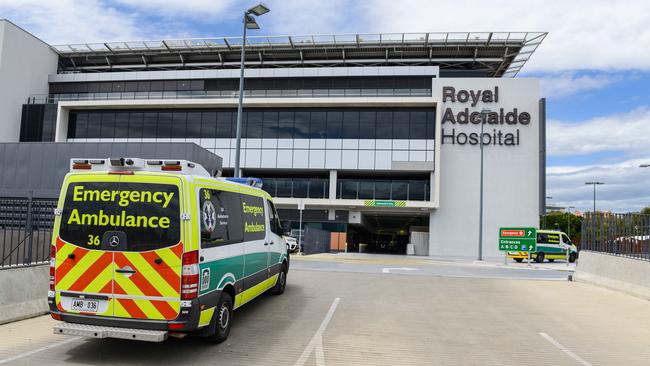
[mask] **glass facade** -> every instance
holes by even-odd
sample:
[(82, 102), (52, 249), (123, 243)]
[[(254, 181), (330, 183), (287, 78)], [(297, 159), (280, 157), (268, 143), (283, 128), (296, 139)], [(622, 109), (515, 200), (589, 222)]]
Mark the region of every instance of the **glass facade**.
[(357, 179), (339, 179), (337, 182), (337, 198), (342, 199), (394, 200), (430, 201), (430, 184), (428, 180), (379, 180)]
[(327, 198), (329, 190), (329, 180), (322, 178), (262, 178), (262, 189), (269, 193), (273, 197), (306, 198)]
[[(347, 89), (351, 90), (372, 89), (430, 89), (432, 76), (380, 77), (374, 76), (372, 77), (314, 77), (298, 78), (294, 77), (288, 78), (247, 78), (244, 86), (246, 90), (340, 90)], [(50, 94), (89, 93), (155, 92), (184, 91), (236, 91), (239, 87), (239, 79), (194, 79), (190, 80), (148, 80), (126, 81), (80, 82), (50, 83)]]
[[(242, 138), (289, 139), (406, 139), (415, 140), (434, 139), (435, 131), (435, 110), (431, 108), (341, 108), (280, 109), (256, 109), (244, 110), (242, 128)], [(168, 109), (152, 110), (138, 110), (85, 110), (71, 111), (69, 117), (68, 138), (236, 138), (236, 109), (172, 110)]]

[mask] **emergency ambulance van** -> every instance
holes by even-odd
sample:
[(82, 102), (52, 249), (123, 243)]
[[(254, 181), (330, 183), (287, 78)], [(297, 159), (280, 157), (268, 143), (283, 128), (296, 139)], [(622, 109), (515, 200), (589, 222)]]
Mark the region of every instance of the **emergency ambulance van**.
[(261, 189), (212, 177), (202, 166), (188, 161), (147, 160), (132, 158), (104, 159), (72, 159), (70, 172), (64, 179), (57, 208), (51, 246), (49, 302), (52, 317), (60, 322), (54, 328), (54, 333), (102, 338), (108, 337), (162, 342), (169, 336), (201, 335), (218, 344), (226, 339), (231, 328), (234, 310), (267, 291), (276, 294), (284, 293), (289, 265), (289, 259), (278, 215), (269, 195)]
[[(563, 260), (567, 260), (571, 263), (575, 262), (578, 254), (577, 247), (573, 244), (565, 233), (559, 231), (545, 230), (537, 230), (537, 234), (536, 251), (531, 253), (531, 259), (535, 260), (537, 263), (541, 263), (547, 260), (553, 263), (556, 259)], [(508, 252), (508, 256), (518, 262), (521, 262), (528, 258), (528, 252)], [(567, 250), (568, 252), (568, 259), (567, 256)]]

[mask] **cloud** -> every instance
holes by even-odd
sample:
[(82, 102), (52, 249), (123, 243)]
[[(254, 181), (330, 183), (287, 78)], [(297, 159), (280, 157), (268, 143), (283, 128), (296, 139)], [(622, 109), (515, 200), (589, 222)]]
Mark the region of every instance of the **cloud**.
[(606, 184), (597, 187), (597, 209), (618, 212), (625, 212), (638, 211), (642, 208), (650, 205), (650, 168), (639, 168), (639, 164), (650, 163), (650, 153), (643, 158), (631, 159), (616, 163), (584, 166), (560, 166), (547, 168), (547, 194), (554, 198), (548, 201), (549, 204), (564, 206), (574, 206), (583, 211), (593, 210), (593, 187), (584, 184), (585, 182), (597, 180)]
[(61, 0), (53, 1), (31, 0), (0, 0), (0, 14), (50, 44), (67, 43), (103, 42), (113, 40), (138, 39), (149, 33), (154, 31), (137, 22), (133, 15), (124, 13), (97, 0)]
[(115, 3), (148, 12), (154, 14), (184, 18), (205, 17), (223, 16), (235, 18), (238, 14), (231, 7), (239, 2), (232, 0), (185, 0), (181, 1), (161, 0), (115, 0)]
[(609, 115), (595, 118), (578, 123), (555, 120), (549, 120), (547, 127), (547, 146), (548, 156), (583, 155), (610, 151), (631, 154), (650, 154), (650, 144), (648, 143), (650, 134), (650, 109), (644, 105), (626, 113)]
[(550, 96), (550, 98), (559, 98), (574, 95), (580, 93), (603, 89), (611, 85), (624, 80), (623, 75), (609, 73), (599, 72), (591, 74), (581, 75), (574, 71), (568, 71), (557, 73), (547, 73), (539, 75), (540, 83), (540, 94)]
[(441, 1), (419, 0), (381, 0), (364, 2), (366, 11), (358, 14), (359, 21), (366, 24), (365, 30), (376, 32), (469, 31), (546, 31), (551, 32), (523, 70), (530, 71), (553, 70), (596, 69), (608, 70), (617, 69), (650, 69), (650, 29), (647, 25), (650, 12), (650, 3), (646, 0), (615, 1), (599, 0), (572, 0), (522, 1), (496, 0), (479, 2), (471, 0), (451, 0)]

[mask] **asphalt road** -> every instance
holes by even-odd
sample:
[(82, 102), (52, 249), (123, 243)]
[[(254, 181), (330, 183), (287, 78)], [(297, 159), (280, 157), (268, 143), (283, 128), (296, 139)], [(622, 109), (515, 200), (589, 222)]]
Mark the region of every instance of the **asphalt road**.
[[(37, 364), (150, 365), (180, 364), (213, 365), (520, 365), (650, 365), (650, 303), (619, 293), (584, 284), (560, 279), (568, 273), (551, 269), (504, 269), (496, 265), (465, 263), (421, 264), (390, 257), (361, 260), (353, 257), (351, 263), (322, 258), (293, 260), (286, 291), (282, 296), (262, 296), (236, 312), (235, 323), (228, 342), (220, 345), (209, 345), (196, 338), (170, 339), (163, 343), (146, 343), (118, 340), (99, 340), (53, 335), (51, 329), (56, 322), (45, 316), (0, 326), (0, 364), (32, 365)], [(429, 266), (434, 269), (402, 270), (382, 272), (384, 268), (411, 268)], [(522, 274), (538, 273), (527, 280)], [(559, 273), (555, 279), (548, 272)]]

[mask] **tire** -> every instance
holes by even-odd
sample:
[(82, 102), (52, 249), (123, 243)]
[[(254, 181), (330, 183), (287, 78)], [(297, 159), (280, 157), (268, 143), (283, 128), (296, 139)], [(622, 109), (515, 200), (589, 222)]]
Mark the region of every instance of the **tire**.
[(545, 254), (542, 252), (538, 252), (535, 261), (538, 263), (543, 263), (545, 258)]
[(231, 327), (233, 316), (233, 300), (230, 294), (222, 292), (217, 305), (210, 324), (211, 331), (209, 336), (205, 338), (210, 342), (216, 344), (222, 343), (224, 341), (228, 338)]
[(549, 258), (548, 261), (552, 263), (553, 262), (556, 260), (554, 259)]
[(285, 263), (284, 264), (283, 262), (282, 267), (275, 285), (269, 292), (273, 295), (280, 295), (284, 293), (286, 286), (287, 272), (287, 267)]
[(523, 258), (514, 258), (514, 259), (517, 263), (521, 263), (523, 260)]
[(570, 263), (574, 263), (576, 260), (577, 256), (575, 252), (571, 253), (570, 253), (569, 257), (569, 261)]

